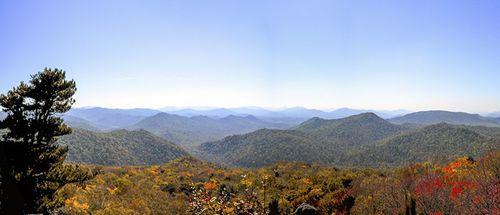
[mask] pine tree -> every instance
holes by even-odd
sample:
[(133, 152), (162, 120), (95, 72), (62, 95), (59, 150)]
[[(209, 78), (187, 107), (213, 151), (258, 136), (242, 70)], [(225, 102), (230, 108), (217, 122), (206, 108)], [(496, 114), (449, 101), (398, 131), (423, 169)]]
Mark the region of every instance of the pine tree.
[(67, 81), (63, 70), (46, 68), (41, 72), (31, 76), (31, 80), (28, 84), (21, 82), (19, 86), (12, 89), (6, 94), (0, 95), (0, 104), (7, 115), (5, 119), (0, 122), (0, 134), (2, 134), (0, 145), (0, 214), (45, 213), (49, 213), (49, 206), (56, 190), (66, 184), (72, 182), (87, 180), (91, 175), (80, 171), (76, 168), (63, 164), (68, 147), (60, 147), (55, 142), (59, 136), (71, 133), (71, 129), (64, 124), (60, 115), (68, 111), (74, 102), (73, 96), (76, 90), (75, 81)]

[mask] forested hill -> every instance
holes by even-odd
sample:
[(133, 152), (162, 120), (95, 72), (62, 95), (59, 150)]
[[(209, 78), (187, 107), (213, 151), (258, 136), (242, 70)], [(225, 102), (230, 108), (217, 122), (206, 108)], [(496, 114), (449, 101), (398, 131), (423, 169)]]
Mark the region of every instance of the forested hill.
[(353, 166), (370, 166), (374, 167), (387, 166), (400, 166), (417, 162), (432, 161), (440, 163), (447, 162), (456, 158), (466, 156), (477, 157), (487, 152), (494, 151), (500, 147), (500, 139), (498, 135), (500, 128), (477, 127), (461, 126), (440, 123), (416, 130), (404, 133), (371, 145), (340, 161), (342, 163)]
[(422, 111), (408, 114), (403, 116), (390, 119), (389, 121), (393, 123), (400, 124), (408, 123), (415, 124), (421, 124), (426, 125), (435, 124), (443, 122), (451, 124), (462, 125), (490, 126), (499, 127), (498, 121), (493, 118), (485, 117), (478, 114), (472, 114), (461, 112), (439, 111)]
[(199, 148), (199, 154), (204, 158), (232, 165), (241, 166), (263, 166), (280, 160), (289, 161), (298, 161), (324, 163), (333, 163), (346, 153), (354, 149), (383, 139), (397, 134), (406, 129), (390, 123), (384, 120), (372, 113), (365, 113), (337, 120), (327, 120), (319, 118), (313, 118), (290, 130), (261, 130), (247, 134), (230, 136), (221, 140), (202, 144)]
[(247, 134), (230, 136), (218, 141), (205, 143), (199, 147), (200, 155), (208, 160), (235, 166), (252, 167), (258, 167), (274, 163), (280, 161), (297, 161), (321, 163), (328, 163), (330, 156), (328, 152), (331, 148), (326, 148), (321, 144), (310, 138), (300, 131), (285, 130), (262, 129)]
[(262, 166), (279, 161), (297, 161), (325, 163), (346, 167), (365, 167), (400, 166), (410, 163), (432, 160), (440, 162), (446, 162), (460, 156), (478, 156), (498, 148), (500, 137), (500, 128), (492, 127), (453, 125), (442, 123), (419, 128), (410, 129), (391, 124), (373, 114), (363, 114), (338, 120), (326, 120), (318, 118), (314, 118), (296, 127), (292, 130), (261, 130), (247, 134), (230, 136), (221, 140), (202, 144), (199, 148), (199, 154), (206, 159), (236, 166), (251, 167)]
[(186, 117), (172, 114), (160, 113), (153, 116), (148, 117), (128, 128), (131, 129), (143, 129), (151, 132), (173, 142), (181, 145), (189, 149), (199, 145), (203, 142), (218, 140), (229, 135), (246, 133), (264, 128), (285, 128), (288, 126), (284, 124), (266, 122), (249, 115), (250, 116), (236, 116), (232, 115), (219, 119), (201, 116)]
[(296, 130), (301, 131), (311, 136), (316, 139), (330, 142), (334, 142), (343, 146), (358, 146), (381, 140), (390, 136), (397, 134), (406, 129), (404, 127), (390, 123), (373, 113), (364, 113), (340, 119), (329, 120), (318, 118), (313, 118), (301, 124), (294, 128)]
[(73, 129), (72, 134), (61, 137), (58, 141), (58, 144), (69, 146), (68, 159), (70, 161), (80, 163), (86, 163), (102, 165), (144, 165), (161, 164), (180, 157), (191, 156), (178, 146), (172, 143), (154, 135), (144, 130), (131, 131), (123, 130), (118, 130), (104, 133), (91, 131), (80, 129)]

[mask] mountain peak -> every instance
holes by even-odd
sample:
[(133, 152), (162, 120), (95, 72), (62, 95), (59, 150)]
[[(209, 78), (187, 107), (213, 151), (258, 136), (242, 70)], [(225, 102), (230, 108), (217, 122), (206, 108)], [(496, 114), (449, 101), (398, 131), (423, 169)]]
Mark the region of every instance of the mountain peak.
[(355, 115), (349, 117), (347, 118), (362, 119), (378, 119), (383, 120), (383, 119), (379, 117), (379, 116), (372, 112), (367, 112), (363, 113)]

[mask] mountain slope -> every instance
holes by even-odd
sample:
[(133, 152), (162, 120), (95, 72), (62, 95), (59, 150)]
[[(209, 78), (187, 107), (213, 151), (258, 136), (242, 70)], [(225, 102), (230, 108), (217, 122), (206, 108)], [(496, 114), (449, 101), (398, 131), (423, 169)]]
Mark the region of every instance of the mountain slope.
[(280, 161), (297, 161), (325, 163), (329, 160), (327, 153), (321, 153), (327, 151), (301, 132), (289, 130), (278, 130), (262, 129), (254, 132), (242, 135), (235, 135), (227, 137), (221, 140), (202, 144), (199, 148), (203, 156), (209, 160), (236, 166), (253, 167), (258, 167), (274, 163)]
[(431, 125), (418, 130), (406, 132), (402, 134), (371, 145), (339, 162), (355, 166), (398, 166), (416, 162), (421, 162), (430, 160), (439, 161), (449, 161), (457, 157), (464, 156), (469, 156), (476, 157), (488, 151), (496, 149), (500, 146), (500, 139), (496, 139), (495, 136), (488, 136), (487, 134), (497, 135), (500, 130), (492, 131), (485, 130), (477, 127), (459, 126), (443, 123)]
[(66, 124), (72, 128), (76, 128), (83, 129), (91, 131), (100, 131), (99, 126), (87, 120), (77, 117), (69, 115), (64, 115), (63, 117), (65, 125)]
[(500, 125), (490, 118), (484, 117), (477, 114), (472, 114), (461, 112), (437, 111), (422, 111), (408, 114), (403, 116), (390, 119), (389, 121), (393, 123), (400, 124), (407, 123), (418, 124), (422, 124), (426, 125), (435, 124), (443, 122), (451, 124), (462, 125), (468, 125), (491, 126), (500, 126)]
[(273, 130), (265, 129), (242, 135), (234, 135), (221, 140), (202, 144), (197, 151), (201, 156), (210, 160), (227, 164), (246, 167), (257, 167), (273, 163), (277, 161), (296, 161), (326, 163), (333, 163), (343, 157), (345, 152), (364, 145), (376, 142), (390, 136), (394, 136), (404, 130), (404, 128), (390, 123), (384, 120), (372, 113), (365, 113), (337, 120), (327, 120), (319, 118), (313, 118), (290, 130)]
[(301, 131), (317, 139), (329, 142), (334, 142), (344, 146), (362, 145), (381, 140), (388, 137), (399, 133), (405, 129), (404, 127), (392, 124), (372, 113), (364, 113), (336, 120), (327, 120), (319, 118), (313, 118), (305, 122), (294, 128), (296, 130)]
[(408, 128), (391, 124), (372, 113), (365, 113), (337, 120), (327, 120), (319, 118), (313, 118), (290, 130), (260, 130), (242, 135), (235, 135), (216, 141), (205, 143), (198, 147), (198, 154), (210, 160), (227, 164), (246, 167), (257, 167), (273, 163), (281, 160), (325, 163), (345, 167), (400, 166), (410, 163), (430, 160), (443, 161), (448, 161), (460, 156), (478, 156), (488, 151), (499, 147), (500, 139), (500, 128), (475, 126), (451, 125), (443, 123), (424, 127), (416, 127)]
[(61, 137), (58, 141), (58, 143), (69, 147), (68, 156), (69, 161), (81, 163), (88, 163), (102, 165), (144, 165), (161, 164), (180, 157), (189, 156), (189, 154), (176, 145), (143, 130), (135, 131), (118, 130), (104, 133), (96, 132), (80, 129), (74, 129), (72, 134)]
[(352, 109), (350, 108), (340, 108), (329, 112), (329, 117), (335, 119), (343, 118), (368, 112), (370, 112), (374, 113), (378, 116), (385, 119), (409, 113), (409, 111), (405, 110), (391, 110), (393, 111), (387, 110), (388, 111), (380, 110), (381, 111), (373, 110)]
[(252, 116), (236, 116), (232, 115), (219, 119), (215, 119), (204, 116), (187, 117), (164, 113), (160, 113), (153, 116), (146, 118), (135, 124), (129, 127), (129, 129), (144, 129), (174, 142), (190, 148), (204, 142), (217, 140), (229, 135), (246, 133), (263, 128), (282, 128), (287, 125), (266, 122), (258, 119)]

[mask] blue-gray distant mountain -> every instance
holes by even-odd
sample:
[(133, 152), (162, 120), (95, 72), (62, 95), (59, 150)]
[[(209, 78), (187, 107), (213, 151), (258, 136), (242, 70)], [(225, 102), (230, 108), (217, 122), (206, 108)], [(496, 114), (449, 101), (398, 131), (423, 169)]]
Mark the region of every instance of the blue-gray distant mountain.
[(203, 142), (217, 140), (229, 135), (246, 133), (249, 132), (264, 128), (287, 128), (288, 125), (284, 124), (267, 122), (250, 115), (248, 116), (237, 116), (231, 115), (220, 119), (203, 116), (198, 116), (188, 117), (164, 113), (161, 113), (148, 117), (133, 125), (128, 127), (128, 129), (143, 129), (165, 138), (175, 143), (177, 143), (187, 148), (191, 148)]
[(434, 111), (424, 111), (412, 113), (399, 117), (393, 118), (388, 121), (398, 124), (402, 124), (406, 123), (427, 125), (440, 123), (443, 122), (451, 124), (462, 125), (467, 125), (490, 126), (500, 126), (494, 119), (482, 116), (478, 114), (472, 114), (461, 112), (457, 112), (443, 111), (438, 110)]
[(75, 116), (69, 115), (65, 115), (63, 116), (64, 122), (65, 124), (74, 129), (83, 129), (91, 131), (99, 131), (101, 130), (98, 125), (95, 124), (89, 121)]
[(73, 108), (65, 115), (69, 115), (83, 119), (91, 122), (95, 125), (102, 130), (108, 130), (120, 128), (124, 128), (134, 124), (147, 117), (155, 114), (160, 113), (160, 111), (151, 109), (143, 109), (139, 108), (133, 109), (113, 109), (96, 107), (94, 108)]
[(405, 110), (401, 109), (397, 110), (380, 110), (382, 111), (363, 109), (339, 108), (330, 112), (329, 111), (330, 117), (330, 118), (335, 119), (342, 118), (350, 116), (369, 112), (374, 113), (378, 116), (385, 119), (394, 117), (399, 116), (410, 113), (410, 111)]
[(225, 117), (231, 115), (236, 115), (239, 113), (223, 108), (219, 108), (215, 109), (204, 110), (188, 109), (184, 109), (172, 111), (168, 111), (169, 114), (173, 114), (183, 116), (189, 116), (187, 117), (196, 116), (200, 116), (198, 115), (213, 117), (218, 117), (216, 118)]
[(500, 110), (499, 112), (495, 112), (488, 114), (489, 117), (498, 118), (496, 119), (500, 118)]
[(357, 109), (343, 108), (331, 111), (326, 111), (301, 107), (295, 107), (278, 110), (270, 110), (258, 107), (242, 107), (240, 108), (230, 108), (198, 109), (185, 109), (175, 110), (171, 108), (169, 109), (165, 109), (165, 112), (183, 116), (193, 116), (202, 115), (212, 117), (220, 118), (232, 115), (238, 115), (242, 116), (247, 115), (253, 115), (267, 121), (280, 120), (283, 122), (292, 122), (297, 123), (314, 117), (318, 117), (328, 119), (337, 119), (367, 112), (372, 112), (383, 118), (391, 118), (396, 116), (400, 116), (410, 112), (405, 110), (383, 111), (369, 110)]

